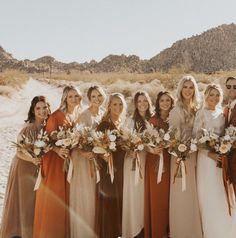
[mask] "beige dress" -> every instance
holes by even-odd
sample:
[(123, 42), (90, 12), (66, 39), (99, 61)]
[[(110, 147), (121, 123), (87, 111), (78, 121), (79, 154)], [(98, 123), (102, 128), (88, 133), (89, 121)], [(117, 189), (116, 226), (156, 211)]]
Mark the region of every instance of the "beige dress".
[[(202, 238), (202, 232), (198, 199), (197, 193), (196, 178), (196, 156), (190, 154), (190, 158), (185, 161), (187, 171), (187, 175), (186, 190), (182, 193), (182, 187), (181, 178), (176, 178), (174, 185), (173, 183), (173, 179), (176, 168), (176, 162), (174, 158), (171, 159), (171, 176), (170, 199), (170, 238)], [(189, 114), (178, 106), (175, 106), (170, 113), (169, 124), (173, 127), (177, 128), (181, 139), (186, 139), (191, 138), (192, 134), (193, 125), (194, 119), (194, 115)]]
[[(1, 223), (0, 236), (2, 238), (11, 238), (15, 236), (25, 238), (32, 238), (33, 234), (34, 209), (35, 207), (35, 196), (34, 187), (36, 179), (37, 167), (32, 163), (19, 158), (15, 156), (12, 161), (8, 178), (7, 188), (6, 189), (4, 206), (3, 215)], [(26, 125), (23, 129), (20, 134), (24, 135), (32, 141), (36, 138), (38, 131), (37, 127), (32, 123)]]
[[(72, 151), (73, 169), (73, 173), (70, 186), (70, 206), (71, 210), (70, 214), (71, 232), (71, 238), (85, 238), (96, 237), (94, 230), (95, 226), (95, 189), (96, 181), (95, 176), (91, 177), (90, 162), (87, 158), (83, 158), (79, 153), (77, 148)], [(83, 112), (82, 112), (78, 119), (79, 123), (89, 127), (95, 128), (100, 121), (103, 114), (101, 110), (97, 117), (93, 117), (89, 109), (87, 109)]]

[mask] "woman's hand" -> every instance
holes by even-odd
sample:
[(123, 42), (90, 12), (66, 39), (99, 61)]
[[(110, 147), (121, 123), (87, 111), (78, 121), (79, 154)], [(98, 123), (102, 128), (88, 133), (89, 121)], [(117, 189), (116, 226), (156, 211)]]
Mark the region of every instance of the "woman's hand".
[(79, 152), (83, 157), (87, 159), (91, 159), (94, 158), (94, 153), (93, 152), (89, 152), (81, 150)]
[(216, 153), (212, 152), (208, 152), (208, 157), (216, 161), (219, 161), (219, 155)]
[(41, 158), (33, 158), (32, 156), (31, 162), (37, 166), (41, 164)]
[(126, 155), (126, 158), (133, 159), (137, 158), (136, 157), (136, 152), (132, 151), (128, 151)]
[(162, 147), (154, 147), (156, 148), (152, 148), (149, 152), (156, 155), (160, 155), (162, 153), (163, 149)]
[(67, 158), (69, 154), (69, 150), (65, 148), (54, 147), (53, 149), (62, 159), (66, 159)]

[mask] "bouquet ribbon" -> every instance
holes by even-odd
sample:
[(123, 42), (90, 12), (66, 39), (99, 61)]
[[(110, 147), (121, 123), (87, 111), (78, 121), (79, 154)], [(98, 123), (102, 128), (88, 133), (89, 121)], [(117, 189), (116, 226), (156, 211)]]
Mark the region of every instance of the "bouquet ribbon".
[(89, 160), (90, 164), (90, 169), (91, 177), (94, 177), (94, 172), (95, 170), (96, 178), (96, 183), (99, 183), (100, 181), (100, 175), (99, 168), (96, 158), (91, 158), (93, 159)]
[(182, 180), (182, 192), (186, 190), (186, 173), (187, 171), (186, 166), (183, 159), (181, 158), (177, 158), (177, 167), (175, 172), (174, 177), (173, 183), (175, 183), (175, 180), (178, 174), (178, 173), (180, 169)]
[(109, 153), (107, 157), (108, 167), (108, 171), (110, 175), (111, 181), (112, 184), (114, 180), (114, 170), (113, 161), (113, 157), (111, 153)]
[(135, 173), (135, 184), (137, 185), (139, 181), (139, 178), (141, 178), (142, 180), (143, 176), (142, 178), (141, 168), (140, 157), (138, 152), (136, 152), (135, 155), (134, 161), (135, 165), (135, 169), (134, 167)]
[(161, 153), (160, 156), (158, 169), (157, 178), (157, 184), (159, 184), (161, 182), (162, 176), (163, 171), (164, 163), (163, 153)]
[(73, 163), (71, 158), (69, 161), (69, 166), (67, 174), (67, 180), (69, 184), (71, 181), (72, 176), (73, 172)]
[(39, 165), (38, 169), (39, 167), (39, 169), (37, 177), (34, 188), (34, 191), (38, 190), (39, 187), (41, 183), (42, 178), (44, 178), (45, 177), (43, 167), (43, 160), (41, 160), (41, 165)]

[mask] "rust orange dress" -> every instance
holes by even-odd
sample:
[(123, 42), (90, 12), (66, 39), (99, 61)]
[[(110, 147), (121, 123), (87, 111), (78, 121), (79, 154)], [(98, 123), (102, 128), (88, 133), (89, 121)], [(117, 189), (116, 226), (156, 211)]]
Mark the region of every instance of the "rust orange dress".
[[(33, 238), (65, 238), (69, 237), (69, 228), (68, 197), (69, 187), (66, 179), (66, 175), (63, 169), (64, 160), (58, 156), (55, 152), (51, 150), (43, 157), (43, 172), (45, 177), (43, 178), (40, 186), (36, 193), (35, 216), (33, 234)], [(47, 122), (46, 129), (48, 133), (58, 129), (60, 125), (61, 126), (69, 127), (70, 123), (66, 119), (65, 115), (61, 110), (57, 110), (50, 116)]]
[[(110, 176), (107, 170), (107, 164), (102, 158), (98, 161), (101, 166), (100, 173), (100, 181), (96, 187), (96, 205), (95, 226), (96, 232), (99, 238), (114, 238), (121, 237), (122, 233), (122, 209), (123, 187), (123, 169), (125, 152), (119, 147), (117, 147), (117, 151), (113, 152), (114, 180), (111, 184)], [(104, 131), (108, 129), (112, 130), (117, 129), (115, 125), (110, 121), (103, 121), (98, 125), (97, 130), (100, 131)]]
[[(145, 179), (145, 193), (144, 222), (144, 233), (146, 238), (162, 238), (168, 235), (169, 225), (169, 204), (170, 182), (170, 155), (165, 148), (163, 152), (164, 164), (164, 170), (161, 182), (157, 185), (157, 174), (159, 163), (159, 155), (148, 153), (146, 158)], [(168, 127), (168, 123), (163, 121), (160, 117), (153, 116), (150, 120), (150, 123), (154, 125), (154, 127), (161, 128), (167, 131)]]

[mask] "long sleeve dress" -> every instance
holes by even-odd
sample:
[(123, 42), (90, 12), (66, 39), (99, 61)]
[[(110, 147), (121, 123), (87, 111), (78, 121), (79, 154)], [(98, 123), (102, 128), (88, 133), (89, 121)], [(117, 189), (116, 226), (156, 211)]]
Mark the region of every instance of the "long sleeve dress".
[[(197, 159), (197, 188), (201, 215), (204, 238), (220, 238), (224, 237), (231, 238), (236, 238), (236, 214), (235, 209), (232, 209), (232, 216), (229, 215), (227, 202), (226, 195), (224, 188), (222, 173), (222, 169), (216, 166), (217, 165), (216, 161), (215, 161), (208, 156), (208, 150), (204, 149), (199, 149)], [(217, 134), (222, 135), (224, 131), (224, 117), (222, 111), (219, 109), (213, 110), (201, 109), (197, 114), (195, 120), (193, 132), (197, 137), (201, 135), (202, 127)]]
[[(25, 238), (32, 238), (33, 234), (33, 222), (34, 218), (35, 198), (35, 194), (34, 187), (36, 180), (37, 171), (37, 167), (32, 162), (21, 159), (16, 156), (13, 159), (11, 164), (5, 196), (3, 215), (1, 223), (0, 234), (0, 238), (11, 238), (15, 236)], [(22, 131), (20, 132), (20, 136), (23, 135), (33, 141), (36, 139), (39, 130), (34, 123), (26, 124)]]
[[(66, 175), (63, 169), (64, 160), (60, 157), (51, 149), (43, 158), (43, 164), (42, 168), (45, 176), (42, 180), (41, 184), (36, 194), (35, 216), (33, 238), (65, 238), (69, 237), (69, 214), (68, 210), (69, 198), (69, 185), (66, 179)], [(58, 130), (59, 126), (71, 127), (71, 126), (64, 114), (60, 109), (51, 114), (47, 122), (46, 129), (48, 133), (50, 133), (55, 130)]]
[[(181, 178), (176, 178), (173, 185), (174, 176), (176, 168), (176, 161), (173, 157), (171, 160), (171, 176), (170, 199), (170, 238), (202, 238), (202, 232), (200, 215), (198, 199), (197, 191), (196, 176), (196, 156), (190, 154), (188, 159), (186, 159), (185, 163), (187, 171), (186, 182), (186, 190), (182, 192), (182, 187)], [(179, 139), (183, 139), (186, 140), (192, 137), (192, 133), (194, 118), (194, 114), (190, 114), (178, 106), (176, 106), (170, 111), (169, 121), (169, 125), (177, 129), (179, 133)]]
[[(168, 236), (169, 228), (169, 205), (170, 183), (170, 155), (165, 148), (163, 151), (163, 157), (164, 161), (163, 172), (161, 182), (157, 184), (157, 173), (159, 166), (160, 156), (148, 153), (146, 158), (145, 181), (145, 211), (144, 215), (145, 221), (144, 233), (146, 238), (162, 238)], [(159, 117), (154, 116), (150, 120), (150, 122), (155, 128), (167, 130), (168, 128), (168, 123), (164, 121)]]
[[(97, 234), (99, 238), (116, 238), (122, 235), (122, 209), (123, 187), (123, 171), (125, 151), (118, 147), (117, 146), (117, 150), (113, 153), (114, 179), (113, 183), (111, 183), (110, 175), (107, 171), (107, 163), (102, 159), (98, 159), (101, 167), (100, 172), (100, 182), (96, 186), (96, 206), (95, 227)], [(98, 125), (97, 130), (100, 131), (104, 131), (108, 129), (112, 130), (117, 129), (115, 125), (110, 121), (103, 121)]]
[[(70, 215), (71, 231), (71, 238), (96, 237), (95, 230), (95, 193), (96, 181), (95, 174), (92, 178), (91, 173), (91, 164), (89, 160), (85, 158), (79, 153), (78, 149), (73, 149), (71, 157), (72, 157), (73, 165), (74, 169), (73, 174), (70, 185), (70, 207), (71, 211)], [(84, 126), (94, 128), (97, 126), (101, 119), (103, 113), (101, 109), (96, 117), (93, 116), (88, 108), (79, 116), (79, 124), (83, 124)]]
[[(139, 178), (136, 182), (136, 172), (132, 170), (133, 159), (128, 157), (129, 153), (126, 154), (124, 161), (124, 174), (123, 197), (123, 201), (122, 224), (122, 238), (132, 238), (136, 236), (143, 230), (144, 226), (144, 187), (145, 169), (146, 151), (141, 151), (143, 152), (139, 152), (140, 164), (142, 178)], [(130, 120), (126, 123), (128, 128), (133, 129), (134, 127), (134, 120)]]

